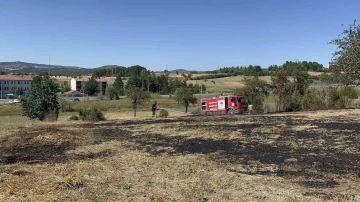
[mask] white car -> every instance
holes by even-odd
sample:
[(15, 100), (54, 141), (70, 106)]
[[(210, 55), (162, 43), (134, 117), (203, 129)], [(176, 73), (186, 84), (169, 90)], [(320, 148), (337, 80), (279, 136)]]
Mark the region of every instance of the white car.
[(20, 100), (19, 99), (15, 99), (13, 100), (9, 100), (9, 103), (20, 103)]

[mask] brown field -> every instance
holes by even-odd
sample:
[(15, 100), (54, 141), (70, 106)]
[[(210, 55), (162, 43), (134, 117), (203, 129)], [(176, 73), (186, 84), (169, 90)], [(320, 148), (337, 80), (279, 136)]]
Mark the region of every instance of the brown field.
[(2, 117), (0, 139), (0, 201), (328, 201), (360, 201), (360, 181), (360, 144), (359, 132), (360, 110), (337, 110), (266, 115), (219, 116), (215, 117), (171, 117), (166, 119), (142, 117), (147, 115), (140, 112), (139, 117), (135, 119), (113, 113), (106, 114), (109, 120), (96, 123), (77, 121), (66, 121), (70, 114), (63, 114), (58, 122), (44, 123), (28, 120), (22, 116)]
[[(197, 83), (201, 85), (202, 84), (206, 85), (207, 91), (214, 93), (229, 93), (233, 91), (234, 89), (243, 87), (245, 86), (244, 79), (247, 77), (243, 76), (233, 76), (231, 77), (217, 78), (213, 79), (201, 80), (188, 80), (187, 83), (190, 84), (190, 83), (195, 84)], [(258, 78), (265, 81), (269, 83), (271, 83), (271, 77), (269, 76), (263, 76)]]

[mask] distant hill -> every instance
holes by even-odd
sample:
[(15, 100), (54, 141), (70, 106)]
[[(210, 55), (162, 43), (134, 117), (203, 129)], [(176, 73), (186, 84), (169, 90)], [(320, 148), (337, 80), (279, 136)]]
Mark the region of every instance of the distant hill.
[(49, 72), (51, 76), (52, 75), (91, 75), (92, 73), (95, 69), (85, 68), (73, 66), (50, 65), (43, 64), (29, 63), (17, 61), (15, 62), (0, 62), (0, 71), (8, 73), (19, 74), (38, 74), (46, 72)]
[[(124, 67), (117, 65), (106, 65), (96, 68), (86, 68), (74, 66), (51, 65), (45, 64), (30, 63), (18, 61), (14, 62), (0, 62), (0, 71), (9, 74), (33, 74), (50, 73), (50, 75), (66, 75), (70, 76), (77, 75), (92, 75), (93, 72), (99, 70), (120, 67)], [(182, 69), (169, 70), (170, 73), (174, 73), (178, 72), (179, 74), (183, 73), (183, 72), (187, 74), (192, 72), (196, 72), (201, 73), (201, 71), (190, 70)], [(164, 73), (164, 71), (157, 71), (157, 73)]]
[[(196, 72), (200, 73), (201, 71), (192, 70), (180, 69), (173, 69), (175, 70), (170, 70), (167, 72), (172, 73), (177, 73), (175, 72), (182, 73), (187, 73)], [(163, 73), (166, 71), (157, 71), (157, 73)]]

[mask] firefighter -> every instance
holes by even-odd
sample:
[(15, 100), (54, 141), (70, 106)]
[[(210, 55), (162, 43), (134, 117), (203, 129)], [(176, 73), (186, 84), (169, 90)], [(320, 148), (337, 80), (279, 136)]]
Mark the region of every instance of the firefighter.
[(155, 114), (157, 107), (156, 105), (157, 103), (155, 100), (152, 106), (152, 117), (157, 116)]

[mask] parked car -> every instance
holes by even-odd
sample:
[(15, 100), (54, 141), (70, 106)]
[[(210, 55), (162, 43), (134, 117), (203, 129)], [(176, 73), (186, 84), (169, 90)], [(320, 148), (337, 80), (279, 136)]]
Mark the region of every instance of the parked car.
[(14, 100), (9, 100), (9, 103), (11, 104), (15, 103), (14, 104), (22, 102), (18, 99), (12, 99)]

